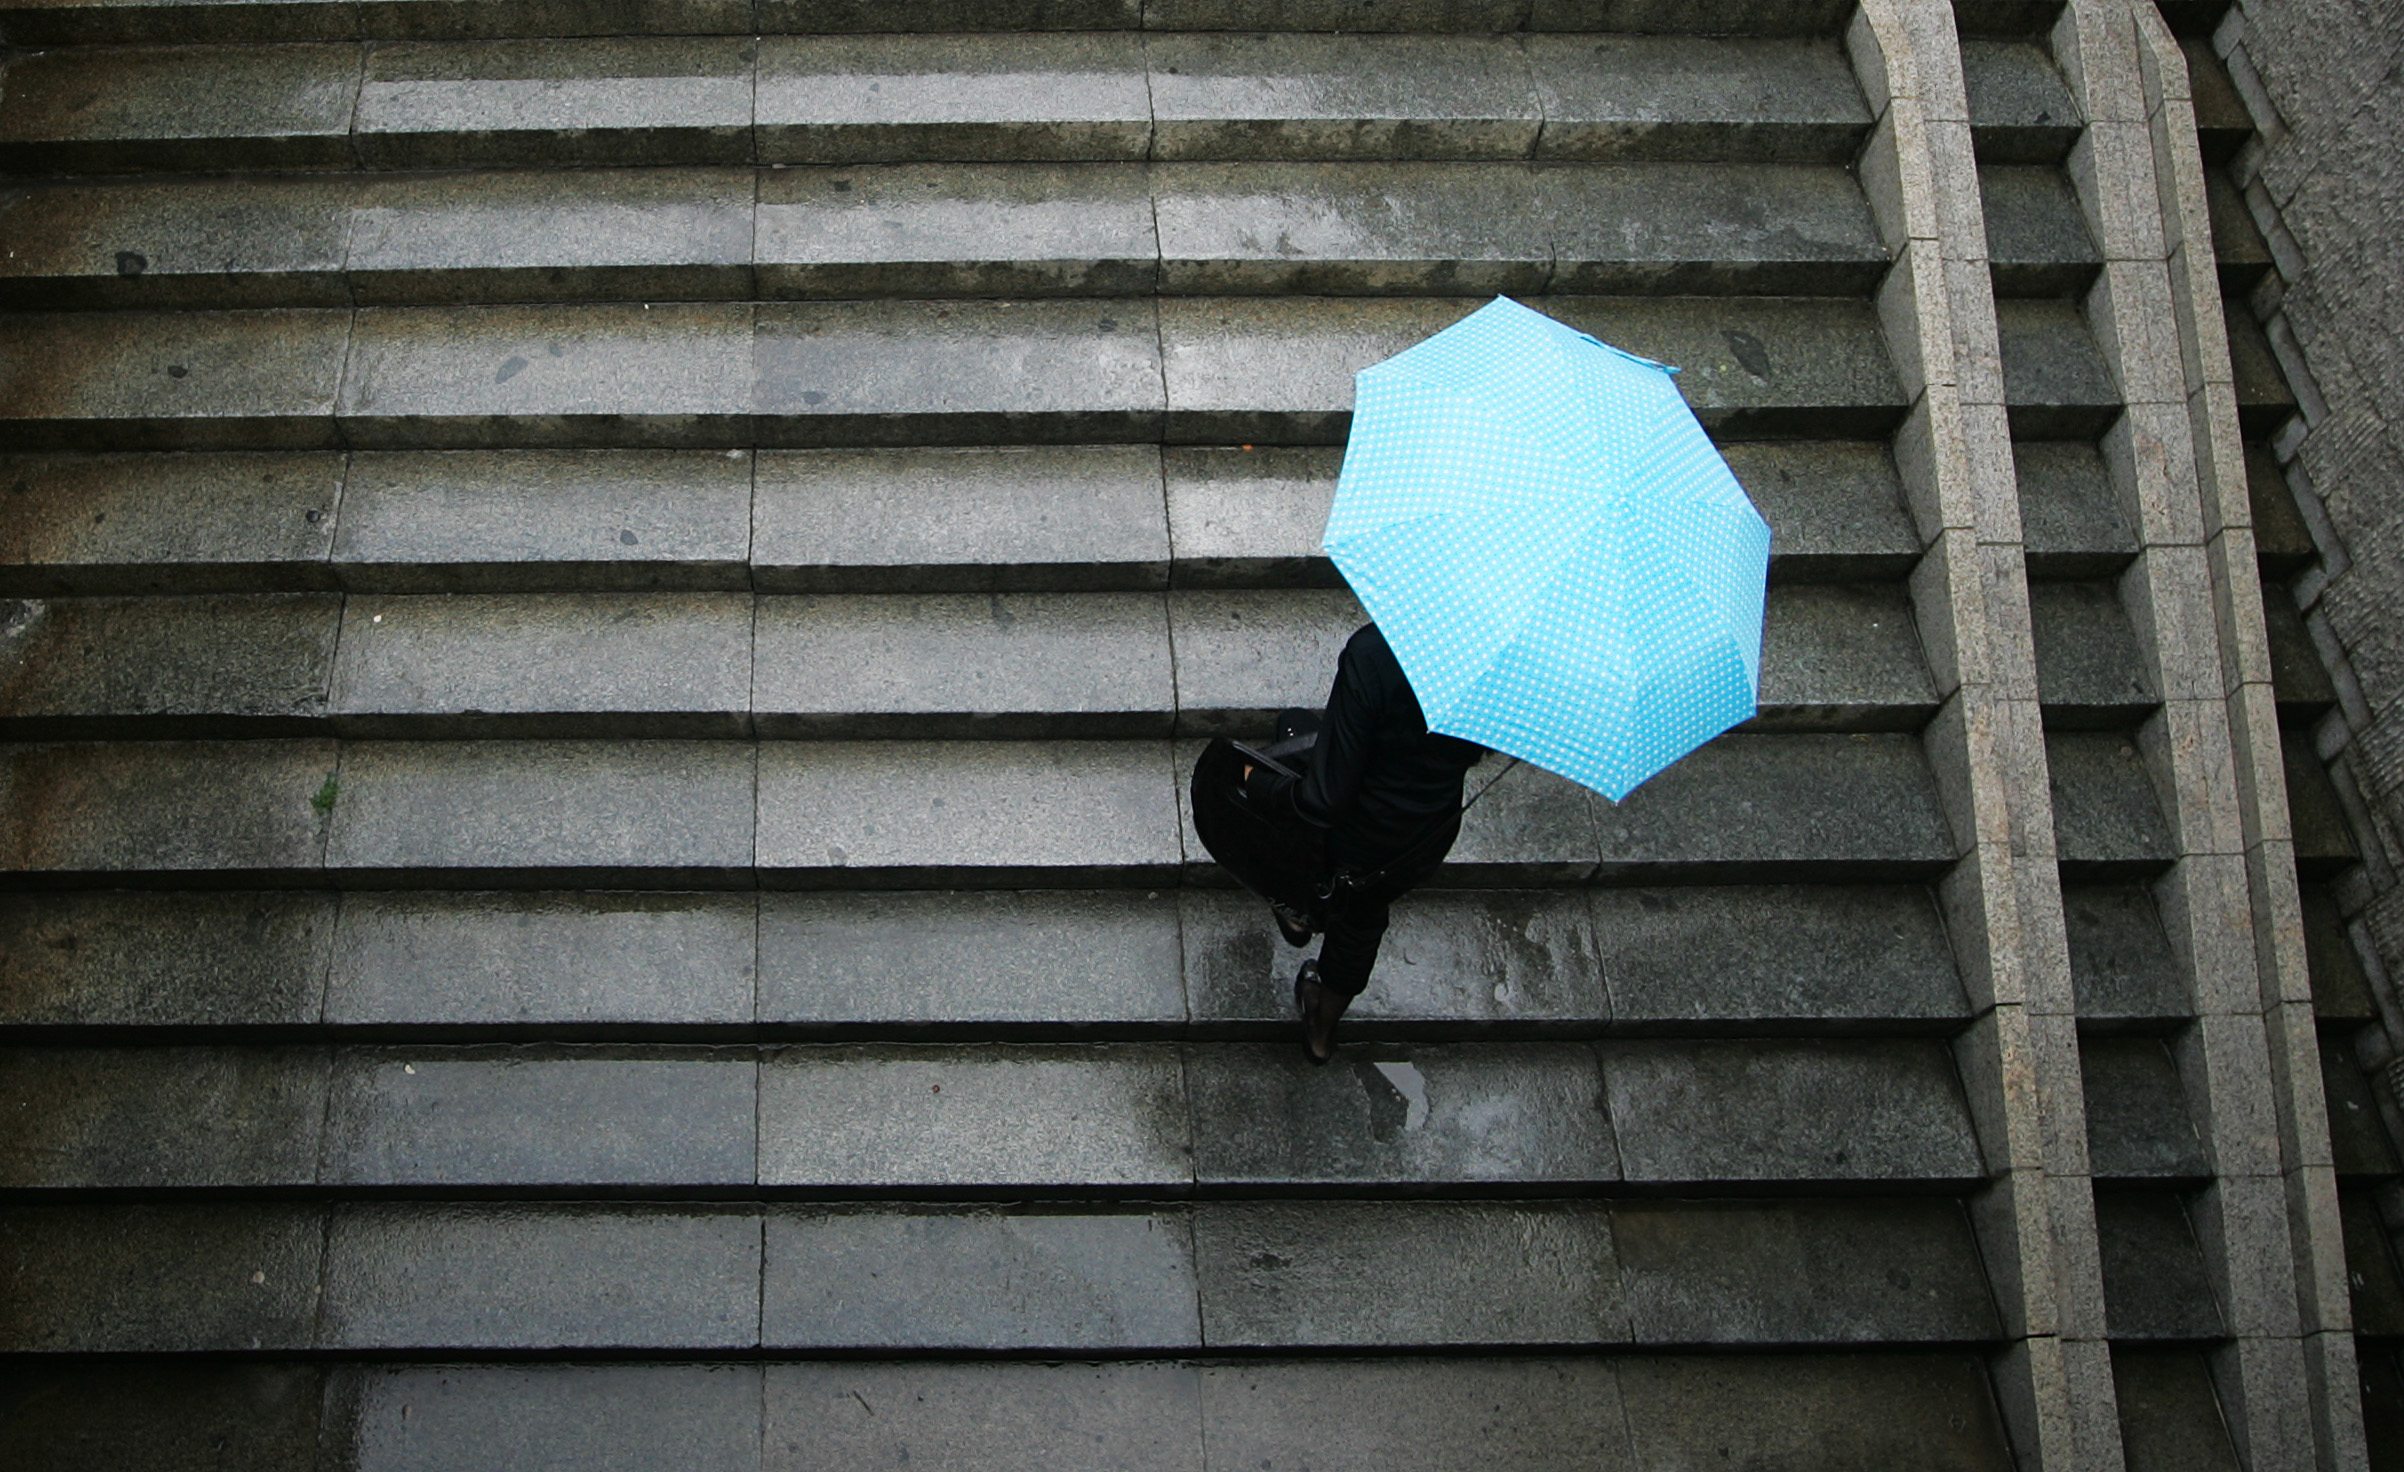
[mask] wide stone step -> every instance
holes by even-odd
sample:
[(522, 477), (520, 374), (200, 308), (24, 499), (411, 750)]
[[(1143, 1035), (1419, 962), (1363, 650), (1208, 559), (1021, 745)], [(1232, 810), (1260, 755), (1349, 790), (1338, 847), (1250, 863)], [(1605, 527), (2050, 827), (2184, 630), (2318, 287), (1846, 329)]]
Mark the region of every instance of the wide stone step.
[(950, 0), (813, 0), (682, 0), (633, 6), (597, 0), (272, 0), (219, 4), (174, 0), (11, 0), (0, 8), (0, 33), (15, 45), (170, 42), (591, 36), (1050, 30), (1258, 30), (1505, 33), (1527, 31), (1690, 33), (1715, 37), (1835, 35), (1853, 12), (1830, 0), (1488, 0), (1434, 0), (1366, 5), (1357, 0), (1301, 0), (1268, 10), (1227, 0), (982, 0), (972, 5)]
[(673, 164), (684, 165), (1187, 159), (1680, 159), (1850, 163), (1872, 120), (1835, 38), (1739, 41), (1655, 35), (1144, 34), (1120, 32), (718, 36), (72, 49), (21, 54), (7, 65), (0, 100), (0, 168), (14, 173)]
[(1873, 1198), (1709, 1203), (1229, 1202), (1115, 1211), (709, 1205), (278, 1203), (0, 1207), (11, 1303), (4, 1347), (15, 1353), (566, 1351), (980, 1352), (1037, 1359), (1208, 1350), (1248, 1356), (1295, 1350), (1649, 1345), (1746, 1347), (1980, 1344), (1999, 1332), (1967, 1219), (1950, 1200)]
[(0, 268), (0, 305), (16, 308), (234, 308), (509, 302), (1264, 294), (1707, 293), (1867, 296), (1889, 263), (1858, 184), (1839, 166), (1774, 164), (1022, 163), (1016, 164), (610, 170), (77, 183), (36, 187), (0, 204), (0, 228), (15, 244)]
[[(1339, 651), (1368, 617), (1347, 591), (1288, 590), (902, 595), (601, 594), (383, 596), (314, 594), (38, 601), (18, 605), (0, 678), (0, 735), (21, 740), (331, 734), (384, 738), (761, 736), (770, 737), (1100, 737), (1261, 734), (1282, 708), (1323, 705)], [(1900, 586), (1790, 585), (1768, 596), (1757, 730), (1917, 730), (1937, 705), (1905, 592)]]
[[(1195, 587), (1342, 586), (1318, 544), (1341, 461), (1341, 450), (1082, 446), (912, 450), (251, 453), (0, 458), (0, 596), (337, 590), (378, 593), (605, 591), (921, 592), (1092, 591)], [(1899, 580), (1917, 561), (1920, 546), (1889, 451), (1874, 442), (1758, 442), (1727, 445), (1727, 460), (1772, 529), (1773, 582)], [(2080, 446), (2104, 497), (2100, 460)]]
[(765, 1190), (815, 1196), (1114, 1196), (1233, 1191), (1551, 1193), (1602, 1189), (1971, 1180), (1983, 1169), (1947, 1051), (1938, 1040), (1669, 1040), (1361, 1045), (1336, 1068), (1313, 1065), (1289, 1039), (1273, 1043), (1014, 1045), (808, 1045), (769, 1049), (520, 1045), (492, 1047), (23, 1047), (0, 1051), (0, 1095), (12, 1119), (12, 1145), (0, 1155), (0, 1191), (281, 1189), (552, 1192)]
[[(1278, 942), (1263, 905), (1238, 891), (958, 891), (717, 894), (388, 891), (248, 893), (101, 891), (0, 897), (0, 1028), (21, 1039), (244, 1036), (400, 1040), (1135, 1040), (1173, 1038), (1291, 1040), (1294, 952)], [(1396, 908), (1372, 984), (1347, 1015), (1345, 1038), (1367, 1042), (1549, 1039), (1643, 1034), (1952, 1034), (1970, 1013), (1943, 925), (1926, 891), (1912, 887), (1808, 885), (1562, 891), (1425, 889)]]
[[(987, 444), (1005, 442), (1341, 443), (1349, 427), (1354, 373), (1448, 326), (1481, 304), (1473, 299), (1165, 298), (1102, 300), (648, 304), (34, 315), (0, 319), (0, 428), (21, 448), (273, 449)], [(1537, 298), (1558, 319), (1646, 357), (1681, 366), (1680, 388), (1705, 425), (1726, 438), (1876, 436), (1891, 432), (1906, 407), (1868, 301), (1813, 298)], [(2067, 305), (2022, 302), (2041, 314), (2007, 339), (2007, 355), (2083, 351), (2100, 379), (2093, 348)], [(2087, 403), (2108, 390), (2032, 356), (2022, 377), (2043, 411), (2093, 422)]]
[[(1997, 1472), (2013, 1465), (1977, 1354), (1926, 1350), (1906, 1353), (1346, 1357), (1203, 1363), (1149, 1360), (1067, 1364), (837, 1361), (712, 1364), (485, 1365), (129, 1362), (16, 1370), (20, 1406), (0, 1438), (19, 1466), (67, 1465), (71, 1455), (123, 1466), (192, 1464), (226, 1451), (248, 1472), (317, 1472), (320, 1429), (359, 1472), (514, 1464), (682, 1466), (719, 1472), (758, 1467), (764, 1447), (776, 1468), (831, 1472), (923, 1462), (933, 1447), (958, 1466), (1099, 1466), (1205, 1472), (1253, 1468), (1301, 1446), (1397, 1447), (1435, 1467), (1500, 1461), (1536, 1472), (1615, 1466), (1704, 1466), (1730, 1441), (1791, 1462)], [(2225, 1440), (2200, 1358), (2170, 1415), (2206, 1413), (2211, 1436)], [(2166, 1426), (2183, 1446), (2195, 1434), (2172, 1419)]]
[[(0, 863), (20, 882), (75, 885), (188, 884), (493, 887), (1148, 887), (1215, 872), (1178, 820), (1196, 743), (928, 741), (362, 742), (267, 740), (226, 743), (33, 744), (0, 748), (9, 798), (0, 811)], [(1657, 875), (1688, 882), (1927, 880), (1958, 857), (1925, 756), (1912, 736), (1861, 732), (1848, 735), (1731, 734), (1710, 744), (1618, 806), (1538, 769), (1511, 770), (1469, 816), (1447, 871), (1455, 884), (1581, 883), (1600, 874), (1631, 882)]]

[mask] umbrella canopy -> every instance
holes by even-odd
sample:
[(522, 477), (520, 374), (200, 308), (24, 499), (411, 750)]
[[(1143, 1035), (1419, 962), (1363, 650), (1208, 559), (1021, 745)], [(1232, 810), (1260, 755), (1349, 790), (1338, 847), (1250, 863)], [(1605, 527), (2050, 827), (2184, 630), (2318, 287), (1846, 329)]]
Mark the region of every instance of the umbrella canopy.
[(1676, 389), (1669, 368), (1611, 347), (1507, 299), (1498, 299), (1449, 328), (1356, 375), (1355, 416), (1323, 545), (1396, 652), (1432, 728), (1519, 757), (1618, 799), (1705, 741), (1755, 713), (1769, 531)]

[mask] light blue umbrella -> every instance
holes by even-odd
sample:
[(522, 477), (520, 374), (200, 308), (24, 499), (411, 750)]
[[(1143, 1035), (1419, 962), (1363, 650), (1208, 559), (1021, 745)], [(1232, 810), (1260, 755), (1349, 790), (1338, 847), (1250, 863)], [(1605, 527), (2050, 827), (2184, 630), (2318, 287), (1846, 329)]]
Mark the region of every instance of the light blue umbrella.
[(1396, 652), (1432, 728), (1523, 759), (1618, 799), (1704, 742), (1756, 711), (1769, 531), (1680, 395), (1667, 367), (1613, 348), (1507, 299), (1498, 299), (1449, 328), (1358, 374), (1354, 419), (1323, 545)]

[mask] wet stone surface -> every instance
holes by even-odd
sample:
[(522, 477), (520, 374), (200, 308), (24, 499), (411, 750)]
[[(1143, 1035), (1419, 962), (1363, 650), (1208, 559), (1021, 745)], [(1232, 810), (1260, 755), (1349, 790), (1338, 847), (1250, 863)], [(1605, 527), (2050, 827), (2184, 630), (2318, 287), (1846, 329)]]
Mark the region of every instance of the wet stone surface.
[(444, 875), (459, 883), (545, 871), (565, 886), (605, 878), (644, 888), (674, 883), (724, 886), (752, 865), (753, 752), (736, 743), (655, 741), (638, 743), (566, 742), (355, 743), (346, 748), (327, 862), (335, 870), (397, 879)]
[(8, 633), (12, 657), (0, 680), (0, 729), (20, 737), (138, 737), (306, 733), (324, 717), (342, 600), (323, 593), (44, 600), (27, 605)]
[[(759, 181), (756, 252), (761, 295), (769, 299), (904, 296), (1126, 296), (1150, 293), (1159, 282), (1153, 201), (1141, 166), (1130, 164), (782, 168)], [(996, 240), (1009, 240), (1009, 260), (994, 260)]]
[(765, 1346), (784, 1349), (1114, 1350), (1191, 1348), (1199, 1344), (1192, 1238), (1183, 1214), (976, 1210), (794, 1209), (774, 1212), (767, 1219), (760, 1335)]
[[(1949, 1057), (1936, 1042), (1829, 1040), (1813, 1041), (1608, 1042), (1596, 1045), (1625, 1176), (1630, 1182), (1964, 1180), (1983, 1174), (1983, 1165)], [(1695, 1122), (1706, 1118), (1716, 1127), (1699, 1130)]]
[(674, 588), (738, 590), (747, 586), (752, 471), (748, 451), (365, 452), (353, 457), (332, 557), (346, 589), (384, 593), (590, 591)]
[[(1841, 50), (1828, 39), (1710, 38), (1625, 34), (1600, 36), (1529, 36), (1523, 46), (1546, 120), (1536, 155), (1550, 159), (1650, 158), (1838, 163), (1849, 162), (1873, 120)], [(1566, 29), (1605, 31), (1626, 25), (1618, 23), (1570, 25)]]
[(1636, 1341), (1722, 1345), (1945, 1342), (1988, 1338), (1998, 1332), (1975, 1243), (1959, 1207), (1948, 1201), (1623, 1202), (1612, 1209), (1615, 1242)]
[(1168, 624), (1158, 595), (1141, 593), (999, 594), (827, 596), (768, 598), (758, 606), (752, 700), (756, 727), (767, 736), (1161, 736), (1169, 731), (1175, 703)]
[(100, 1188), (149, 1189), (296, 1186), (314, 1180), (316, 1142), (325, 1114), (327, 1064), (324, 1050), (173, 1048), (19, 1048), (0, 1054), (0, 1107), (13, 1122), (10, 1141), (0, 1148), (0, 1186), (23, 1189)]
[(1916, 739), (1901, 735), (1857, 733), (1849, 735), (1735, 734), (1719, 737), (1647, 783), (1618, 805), (1596, 804), (1604, 873), (1640, 880), (1681, 871), (1727, 879), (1766, 878), (1863, 879), (1930, 875), (1953, 858), (1953, 845), (1926, 760)]
[(759, 1179), (763, 1185), (852, 1188), (983, 1190), (1021, 1188), (1083, 1190), (1181, 1186), (1192, 1179), (1184, 1067), (1176, 1049), (1155, 1045), (1095, 1045), (1087, 1047), (797, 1047), (770, 1054), (759, 1065)]
[(452, 174), (373, 180), (352, 204), (346, 279), (360, 305), (493, 301), (626, 299), (660, 301), (751, 297), (753, 175), (745, 169), (683, 169), (665, 172), (616, 170)]
[(766, 1368), (764, 1464), (781, 1472), (841, 1472), (939, 1463), (1015, 1472), (1060, 1466), (1084, 1459), (1128, 1472), (1200, 1472), (1202, 1461), (1201, 1373), (1189, 1365), (1167, 1363), (1025, 1364), (1004, 1362), (984, 1365), (844, 1363), (776, 1365)]
[(1158, 891), (1020, 891), (764, 895), (759, 903), (760, 1021), (830, 1028), (1070, 1028), (1085, 1024), (1183, 1022), (1186, 1000), (1178, 986), (1179, 900)]
[(244, 1351), (308, 1348), (314, 1332), (325, 1222), (321, 1208), (287, 1203), (252, 1202), (235, 1204), (12, 1206), (0, 1212), (0, 1348), (33, 1353)]
[(1542, 118), (1518, 45), (1511, 38), (1483, 36), (1184, 34), (1149, 37), (1145, 47), (1154, 122), (1154, 156), (1164, 159), (1326, 158), (1511, 159), (1528, 156)]
[(22, 456), (0, 460), (0, 594), (37, 597), (74, 594), (238, 592), (332, 587), (326, 564), (345, 478), (344, 458), (333, 454), (196, 454), (171, 456)]
[(941, 592), (1158, 588), (1168, 580), (1170, 545), (1162, 510), (1159, 451), (1149, 446), (1008, 447), (969, 449), (889, 449), (770, 452), (759, 456), (751, 558), (757, 587), (774, 592)]
[[(1583, 1030), (1610, 1020), (1586, 895), (1539, 891), (1422, 889), (1396, 906), (1369, 987), (1346, 1012), (1344, 1036), (1454, 1038), (1490, 1027)], [(1293, 977), (1304, 955), (1282, 943), (1264, 904), (1246, 893), (1190, 889), (1180, 895), (1187, 989), (1197, 1025), (1291, 1026)]]
[(311, 179), (221, 180), (61, 185), (24, 191), (0, 204), (0, 229), (15, 245), (0, 264), (0, 303), (14, 309), (347, 307), (351, 300), (344, 274), (351, 224), (347, 193), (341, 186)]
[(316, 1472), (325, 1375), (321, 1367), (300, 1364), (134, 1362), (97, 1367), (88, 1363), (14, 1369), (0, 1422), (0, 1462), (63, 1472), (104, 1472), (111, 1468), (196, 1469), (232, 1464), (254, 1472)]
[(330, 1396), (349, 1438), (348, 1451), (358, 1472), (387, 1472), (500, 1459), (521, 1465), (669, 1464), (696, 1472), (757, 1472), (761, 1370), (753, 1365), (363, 1366), (336, 1370)]
[[(1556, 1203), (1505, 1206), (1463, 1203), (1212, 1203), (1195, 1211), (1194, 1229), (1205, 1341), (1213, 1347), (1612, 1343), (1624, 1341), (1627, 1331), (1608, 1217), (1602, 1207)], [(1490, 1250), (1500, 1240), (1515, 1244), (1507, 1254)]]
[(751, 150), (753, 42), (740, 36), (687, 38), (561, 39), (377, 47), (370, 51), (358, 103), (357, 148), (370, 168), (459, 168), (507, 164), (619, 163), (731, 163), (748, 161)]
[(33, 745), (0, 747), (0, 790), (9, 794), (0, 811), (0, 868), (23, 874), (141, 876), (208, 874), (211, 883), (236, 874), (289, 880), (317, 875), (326, 843), (328, 791), (336, 782), (337, 748), (331, 741), (262, 741), (224, 744), (202, 742), (104, 745)]
[(1003, 34), (986, 35), (782, 36), (762, 42), (755, 116), (758, 153), (764, 162), (853, 163), (910, 161), (1140, 159), (1152, 132), (1138, 35)]
[(316, 1022), (326, 982), (329, 949), (335, 926), (335, 898), (323, 893), (155, 893), (108, 891), (93, 893), (0, 896), (0, 1022), (12, 1025), (193, 1026), (294, 1025)]
[(1738, 1020), (1952, 1024), (1968, 1014), (1968, 1004), (1938, 910), (1925, 890), (1866, 886), (1684, 887), (1596, 891), (1592, 897), (1595, 944), (1615, 1020), (1627, 1025), (1694, 1026)]
[(404, 1048), (345, 1051), (335, 1063), (329, 1088), (323, 1180), (341, 1186), (747, 1186), (754, 1179), (754, 1070), (751, 1057), (682, 1053), (653, 1047), (629, 1057), (603, 1049), (492, 1049)]
[(757, 1342), (760, 1234), (757, 1215), (699, 1207), (556, 1205), (437, 1206), (360, 1204), (337, 1208), (326, 1242), (326, 1287), (320, 1340), (328, 1348), (601, 1349), (671, 1344), (702, 1349), (744, 1347)]
[(333, 418), (352, 315), (343, 311), (296, 309), (180, 314), (24, 315), (0, 323), (0, 424), (17, 449), (329, 449), (338, 443)]
[(1592, 1053), (1575, 1044), (1462, 1045), (1401, 1047), (1363, 1043), (1345, 1049), (1331, 1065), (1314, 1065), (1291, 1043), (1268, 1045), (1203, 1045), (1190, 1054), (1196, 1177), (1205, 1182), (1256, 1185), (1538, 1183), (1583, 1184), (1617, 1179), (1618, 1164)]
[(1089, 884), (1154, 886), (1169, 880), (1184, 857), (1174, 827), (1177, 799), (1165, 743), (1057, 741), (893, 742), (775, 743), (760, 751), (758, 863), (766, 883), (803, 887), (938, 887), (1009, 880), (1014, 888)]
[(648, 594), (454, 595), (443, 597), (354, 595), (347, 603), (331, 701), (335, 729), (357, 736), (731, 736), (747, 734), (752, 677), (753, 599), (736, 593), (652, 593)]
[(746, 895), (467, 892), (454, 894), (370, 891), (344, 895), (326, 982), (325, 1018), (330, 1024), (499, 1026), (743, 1024), (754, 1015), (755, 902)]

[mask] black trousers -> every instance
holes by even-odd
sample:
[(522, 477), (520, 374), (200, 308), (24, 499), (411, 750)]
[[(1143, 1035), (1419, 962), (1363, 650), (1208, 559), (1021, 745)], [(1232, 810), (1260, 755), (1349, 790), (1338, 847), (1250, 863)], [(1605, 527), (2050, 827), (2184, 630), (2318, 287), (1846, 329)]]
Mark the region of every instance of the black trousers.
[[(1318, 962), (1322, 985), (1345, 995), (1357, 995), (1369, 982), (1394, 902), (1434, 875), (1458, 835), (1457, 819), (1425, 837), (1410, 855), (1328, 852), (1327, 835), (1300, 822), (1257, 811), (1239, 799), (1241, 760), (1225, 742), (1213, 742), (1198, 764), (1192, 781), (1196, 828), (1215, 859), (1248, 889), (1305, 920), (1324, 935)], [(1281, 741), (1317, 730), (1318, 713), (1298, 709), (1280, 713), (1275, 736)]]

